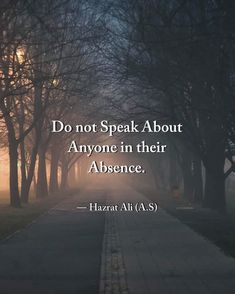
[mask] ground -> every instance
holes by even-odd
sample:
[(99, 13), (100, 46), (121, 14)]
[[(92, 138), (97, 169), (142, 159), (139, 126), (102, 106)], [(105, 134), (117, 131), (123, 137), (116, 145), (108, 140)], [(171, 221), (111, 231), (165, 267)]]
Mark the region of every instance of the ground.
[(146, 189), (141, 191), (146, 197), (154, 201), (158, 201), (159, 205), (172, 215), (177, 218), (182, 222), (215, 244), (220, 248), (227, 254), (233, 256), (235, 259), (235, 225), (234, 210), (224, 214), (215, 211), (201, 206), (194, 203), (189, 203), (188, 200), (181, 198), (178, 200), (174, 200), (170, 194), (162, 194), (160, 195), (155, 192), (151, 190)]
[(36, 199), (34, 195), (30, 195), (30, 202), (27, 204), (22, 204), (20, 209), (9, 206), (9, 193), (5, 191), (1, 191), (0, 196), (0, 240), (3, 239), (18, 230), (24, 227), (31, 222), (54, 206), (58, 203), (62, 201), (65, 197), (69, 196), (73, 191), (66, 194), (60, 193), (54, 194), (49, 197), (40, 199)]
[(231, 257), (227, 256), (215, 245), (192, 230), (176, 218), (160, 208), (157, 212), (92, 212), (76, 208), (80, 206), (86, 206), (88, 202), (95, 201), (101, 203), (120, 203), (129, 201), (133, 203), (141, 202), (149, 203), (146, 197), (129, 187), (115, 187), (111, 185), (107, 190), (102, 187), (90, 187), (60, 203), (39, 218), (29, 226), (1, 242), (0, 247), (0, 294), (11, 294), (15, 292), (27, 294), (47, 293), (66, 294), (112, 293), (139, 294), (157, 293), (164, 294), (223, 293), (230, 294), (234, 293), (235, 281), (235, 260)]

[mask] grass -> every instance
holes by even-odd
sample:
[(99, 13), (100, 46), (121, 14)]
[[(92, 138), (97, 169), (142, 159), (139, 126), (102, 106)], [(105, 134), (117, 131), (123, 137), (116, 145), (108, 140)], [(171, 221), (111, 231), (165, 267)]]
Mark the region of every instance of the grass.
[(54, 206), (68, 195), (62, 195), (58, 194), (44, 198), (39, 200), (32, 197), (32, 198), (29, 204), (23, 204), (21, 208), (14, 208), (9, 205), (9, 197), (6, 191), (2, 192), (1, 190), (0, 195), (0, 240), (4, 239), (4, 238), (18, 230), (24, 227), (42, 214), (44, 213)]

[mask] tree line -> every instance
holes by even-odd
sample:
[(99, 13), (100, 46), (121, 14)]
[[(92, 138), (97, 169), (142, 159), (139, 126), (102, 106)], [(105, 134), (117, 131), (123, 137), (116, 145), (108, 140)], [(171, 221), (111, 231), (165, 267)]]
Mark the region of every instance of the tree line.
[[(161, 179), (165, 171), (172, 186), (179, 184), (179, 178), (183, 177), (185, 196), (201, 203), (208, 207), (223, 211), (226, 209), (225, 180), (235, 169), (234, 155), (235, 131), (234, 67), (235, 31), (235, 6), (232, 1), (224, 0), (171, 0), (167, 1), (157, 0), (144, 1), (138, 0), (108, 1), (110, 20), (109, 29), (109, 41), (112, 45), (106, 49), (105, 55), (110, 61), (109, 66), (115, 68), (115, 74), (112, 78), (116, 85), (124, 94), (127, 100), (120, 100), (120, 109), (131, 111), (133, 116), (137, 116), (140, 121), (151, 117), (161, 122), (180, 123), (184, 125), (184, 134), (174, 138), (167, 138), (171, 147), (167, 160), (162, 158), (150, 161), (154, 171)], [(202, 180), (202, 165), (205, 171), (205, 185), (203, 193)], [(225, 171), (225, 161), (229, 162), (229, 168)], [(161, 161), (165, 163), (165, 168), (161, 168)]]
[[(234, 67), (235, 29), (234, 21), (235, 5), (230, 0), (147, 0), (124, 0), (90, 1), (60, 0), (55, 1), (5, 0), (0, 3), (0, 87), (1, 147), (8, 146), (10, 162), (10, 195), (11, 205), (18, 207), (22, 201), (28, 203), (31, 184), (36, 173), (37, 185), (36, 194), (41, 197), (58, 190), (61, 181), (61, 188), (66, 189), (69, 171), (78, 159), (78, 155), (63, 152), (74, 134), (53, 134), (49, 131), (51, 119), (60, 120), (68, 123), (79, 119), (80, 124), (92, 122), (105, 114), (105, 119), (121, 122), (133, 118), (140, 124), (147, 120), (156, 120), (160, 123), (184, 124), (183, 133), (175, 136), (166, 137), (170, 149), (166, 156), (148, 159), (159, 186), (177, 186), (183, 181), (185, 196), (211, 208), (224, 211), (226, 207), (225, 180), (235, 169), (234, 153), (235, 131)], [(50, 176), (47, 184), (46, 165), (47, 158), (50, 163)], [(61, 180), (58, 179), (58, 169), (61, 169)], [(224, 170), (225, 162), (229, 162), (229, 168)], [(79, 138), (86, 143), (89, 138)]]
[[(76, 160), (64, 152), (68, 137), (54, 136), (50, 131), (50, 119), (58, 119), (69, 120), (80, 115), (80, 121), (87, 119), (88, 111), (87, 107), (98, 91), (99, 74), (98, 76), (99, 60), (97, 53), (97, 48), (103, 33), (102, 19), (92, 7), (92, 1), (79, 1), (67, 0), (49, 1), (13, 0), (0, 2), (0, 98), (1, 134), (1, 145), (7, 147), (9, 151), (10, 176), (10, 202), (12, 206), (17, 207), (29, 201), (29, 191), (36, 172), (37, 185), (36, 192), (36, 197), (44, 197), (48, 195), (48, 191), (53, 193), (59, 190), (59, 167), (61, 171), (61, 189), (65, 189), (67, 185), (68, 172)], [(46, 162), (50, 158), (50, 174), (49, 183), (47, 183)]]

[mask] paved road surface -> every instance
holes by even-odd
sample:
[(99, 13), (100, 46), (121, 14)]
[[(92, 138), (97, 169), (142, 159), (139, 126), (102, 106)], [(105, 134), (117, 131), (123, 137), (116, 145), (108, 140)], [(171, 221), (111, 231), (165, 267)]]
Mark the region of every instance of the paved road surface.
[[(224, 255), (217, 247), (196, 233), (176, 219), (160, 209), (157, 213), (147, 212), (141, 212), (137, 213), (127, 212), (110, 213), (106, 215), (106, 236), (104, 244), (105, 253), (103, 257), (103, 264), (106, 264), (106, 268), (103, 266), (102, 285), (102, 293), (145, 294), (235, 294), (235, 259)], [(109, 195), (112, 203), (125, 201), (138, 202), (149, 202), (142, 195), (130, 189), (127, 189), (121, 193), (118, 191), (114, 191)]]
[(30, 226), (0, 245), (0, 294), (67, 294), (94, 294), (98, 293), (100, 270), (100, 257), (102, 249), (102, 243), (104, 224), (104, 213), (92, 214), (88, 212), (81, 212), (76, 209), (77, 205), (81, 204), (88, 199), (92, 200), (94, 196), (102, 202), (105, 194), (103, 191), (87, 191), (85, 194), (71, 198), (58, 205), (47, 214), (39, 218)]
[(125, 201), (136, 202), (148, 202), (144, 197), (130, 188), (117, 188), (106, 190), (96, 190), (88, 189), (81, 194), (77, 195), (58, 205), (31, 225), (4, 242), (0, 244), (0, 294), (7, 294), (76, 294), (121, 294), (235, 294), (235, 260), (224, 255), (217, 247), (194, 232), (176, 219), (160, 209), (157, 213), (147, 212), (138, 213), (132, 212), (93, 213), (75, 208), (79, 205), (84, 205), (91, 201), (103, 203), (106, 195), (109, 202), (115, 204)]

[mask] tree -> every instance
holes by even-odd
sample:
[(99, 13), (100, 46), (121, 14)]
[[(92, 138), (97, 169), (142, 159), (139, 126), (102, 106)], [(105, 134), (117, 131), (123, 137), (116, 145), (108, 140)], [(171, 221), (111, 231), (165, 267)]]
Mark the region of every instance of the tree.
[[(227, 66), (233, 57), (233, 40), (228, 39), (223, 26), (224, 14), (228, 13), (228, 8), (216, 1), (212, 2), (204, 0), (192, 1), (134, 1), (130, 0), (116, 2), (111, 10), (112, 23), (119, 23), (111, 29), (110, 38), (112, 42), (109, 57), (117, 67), (119, 76), (125, 77), (130, 83), (142, 85), (142, 89), (150, 89), (159, 95), (151, 95), (146, 97), (143, 104), (148, 100), (149, 105), (154, 105), (147, 115), (153, 115), (153, 108), (167, 109), (166, 114), (169, 122), (182, 122), (184, 126), (184, 139), (191, 142), (191, 151), (200, 157), (206, 170), (206, 178), (204, 202), (205, 206), (224, 211), (225, 207), (225, 182), (224, 166), (226, 146), (230, 145), (230, 135), (233, 128), (234, 115), (230, 113), (234, 103), (232, 98), (234, 94), (231, 90), (231, 69)], [(137, 96), (137, 103), (140, 104), (140, 96)]]

